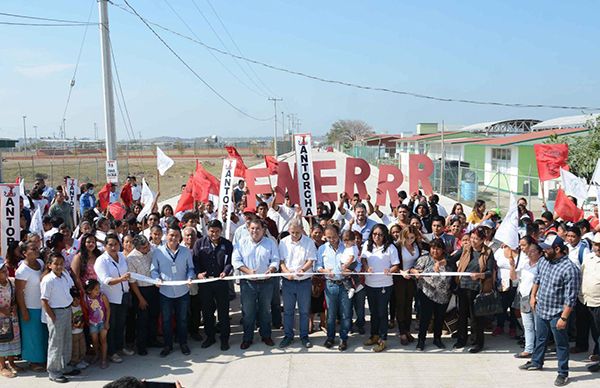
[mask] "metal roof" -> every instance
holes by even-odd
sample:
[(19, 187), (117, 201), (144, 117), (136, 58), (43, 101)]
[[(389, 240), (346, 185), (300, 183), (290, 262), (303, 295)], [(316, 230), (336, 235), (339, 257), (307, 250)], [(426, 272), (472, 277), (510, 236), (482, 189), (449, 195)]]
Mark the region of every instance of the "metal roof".
[(588, 115), (584, 115), (568, 116), (556, 118), (544, 121), (539, 123), (535, 125), (530, 128), (534, 131), (552, 129), (575, 128), (581, 128), (585, 126), (589, 120), (597, 120), (600, 114), (590, 114)]
[[(438, 133), (419, 135), (415, 135), (407, 137), (397, 139), (396, 141), (398, 142), (411, 141), (416, 141), (425, 140), (437, 137), (441, 137), (441, 132), (436, 132)], [(444, 135), (450, 135), (455, 134), (460, 132), (462, 131), (446, 131), (445, 130)]]
[(560, 136), (582, 132), (590, 130), (587, 128), (564, 128), (566, 129), (548, 130), (538, 131), (515, 135), (502, 137), (497, 137), (478, 142), (477, 145), (488, 145), (503, 146), (527, 142), (531, 141), (544, 139), (554, 134)]
[(499, 133), (503, 134), (510, 133), (523, 133), (530, 132), (533, 125), (541, 122), (541, 120), (531, 119), (509, 119), (511, 120), (492, 121), (473, 124), (462, 128), (461, 131), (471, 132), (494, 133)]

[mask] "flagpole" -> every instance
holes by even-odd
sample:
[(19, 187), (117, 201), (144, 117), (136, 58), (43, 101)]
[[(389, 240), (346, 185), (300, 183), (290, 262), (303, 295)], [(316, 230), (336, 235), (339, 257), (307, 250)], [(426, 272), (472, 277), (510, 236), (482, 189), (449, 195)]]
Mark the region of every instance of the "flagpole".
[(157, 168), (157, 192), (160, 192), (160, 173)]

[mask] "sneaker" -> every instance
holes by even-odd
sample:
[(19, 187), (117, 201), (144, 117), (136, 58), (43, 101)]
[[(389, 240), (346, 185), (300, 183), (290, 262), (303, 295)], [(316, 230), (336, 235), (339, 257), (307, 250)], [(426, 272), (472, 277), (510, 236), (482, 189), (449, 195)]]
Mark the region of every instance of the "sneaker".
[(74, 366), (78, 369), (84, 369), (88, 367), (89, 366), (85, 361), (81, 361)]
[(334, 340), (329, 338), (327, 338), (324, 344), (325, 347), (329, 349), (331, 349), (332, 348), (334, 344)]
[(116, 353), (109, 357), (111, 362), (116, 363), (122, 363), (123, 361), (123, 359)]
[(355, 289), (354, 288), (350, 288), (347, 292), (349, 300), (350, 299), (352, 299), (355, 293)]
[(554, 385), (557, 386), (564, 386), (568, 384), (569, 382), (569, 380), (567, 376), (558, 375), (555, 380)]
[(385, 348), (386, 350), (386, 342), (383, 340), (379, 340), (379, 341), (376, 346), (373, 347), (373, 351), (376, 352), (382, 352)]
[(64, 376), (59, 376), (57, 377), (49, 377), (50, 381), (52, 381), (58, 383), (65, 383), (69, 382), (69, 379)]
[(364, 342), (364, 346), (372, 346), (378, 343), (379, 341), (379, 336), (372, 336)]
[(303, 338), (302, 340), (301, 338), (302, 345), (306, 348), (312, 348), (313, 345), (312, 344), (309, 339), (310, 338)]
[(492, 335), (493, 336), (498, 336), (504, 333), (504, 331), (502, 327), (497, 327), (493, 330)]
[(532, 371), (541, 370), (542, 368), (541, 366), (535, 365), (533, 362), (529, 361), (528, 361), (524, 364), (519, 366), (518, 368), (521, 370)]
[(343, 352), (343, 351), (347, 350), (348, 347), (347, 342), (347, 341), (342, 340), (339, 346), (338, 345), (338, 350)]
[(281, 349), (288, 347), (293, 341), (293, 339), (289, 337), (284, 337), (280, 343), (279, 346), (280, 350)]
[(125, 348), (123, 348), (121, 352), (123, 355), (127, 356), (131, 356), (135, 354), (135, 351)]
[(600, 370), (600, 363), (595, 363), (597, 364), (594, 364), (587, 366), (587, 370), (590, 372), (599, 372)]

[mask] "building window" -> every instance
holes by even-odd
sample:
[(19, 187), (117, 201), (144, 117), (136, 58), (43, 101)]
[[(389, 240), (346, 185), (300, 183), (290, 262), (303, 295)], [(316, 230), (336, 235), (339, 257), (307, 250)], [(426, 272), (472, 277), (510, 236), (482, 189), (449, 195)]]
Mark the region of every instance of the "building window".
[(492, 171), (496, 172), (504, 173), (508, 173), (509, 171), (511, 159), (511, 150), (507, 148), (493, 148), (492, 150), (491, 163)]

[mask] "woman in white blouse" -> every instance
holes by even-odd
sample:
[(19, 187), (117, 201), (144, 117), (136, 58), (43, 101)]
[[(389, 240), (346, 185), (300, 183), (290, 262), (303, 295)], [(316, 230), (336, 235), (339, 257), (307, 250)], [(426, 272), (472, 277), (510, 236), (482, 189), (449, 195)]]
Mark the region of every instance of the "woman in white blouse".
[[(401, 344), (406, 345), (410, 342), (414, 342), (414, 338), (410, 333), (413, 301), (416, 293), (416, 284), (415, 277), (408, 276), (394, 276), (393, 280), (396, 317), (397, 318)], [(417, 260), (421, 255), (421, 249), (419, 244), (422, 240), (422, 236), (419, 229), (413, 225), (409, 225), (403, 229), (397, 242), (397, 246), (400, 265), (399, 270), (409, 272), (414, 266)]]
[(510, 275), (512, 280), (519, 281), (518, 290), (520, 297), (521, 316), (523, 325), (525, 340), (525, 347), (523, 351), (514, 355), (517, 358), (530, 358), (534, 350), (536, 334), (535, 327), (535, 312), (529, 303), (531, 290), (533, 286), (534, 280), (537, 274), (537, 264), (543, 253), (542, 248), (534, 242), (529, 244), (527, 255), (528, 259), (518, 265), (518, 269), (515, 262), (511, 262), (511, 270)]
[(370, 275), (365, 277), (365, 282), (367, 295), (371, 317), (371, 337), (365, 342), (365, 346), (376, 346), (372, 349), (376, 352), (381, 352), (386, 348), (386, 344), (388, 329), (388, 307), (393, 287), (393, 282), (391, 273), (398, 271), (398, 266), (399, 262), (397, 250), (393, 243), (387, 227), (382, 224), (378, 224), (372, 230), (368, 240), (364, 246), (361, 254), (364, 271), (370, 273), (383, 273), (380, 275)]

